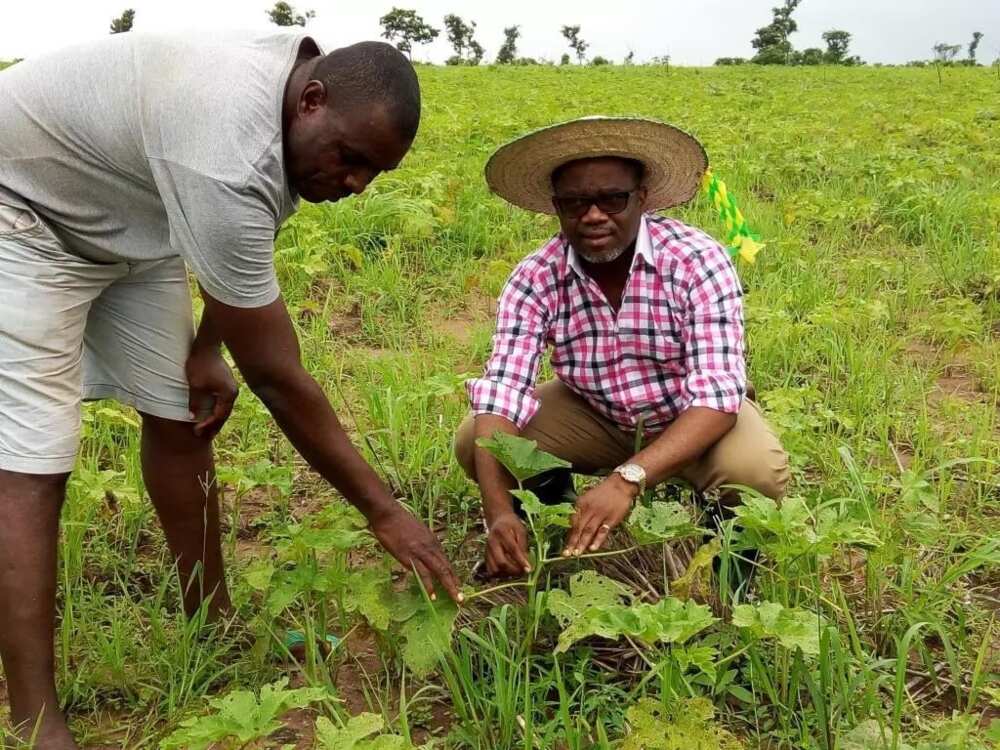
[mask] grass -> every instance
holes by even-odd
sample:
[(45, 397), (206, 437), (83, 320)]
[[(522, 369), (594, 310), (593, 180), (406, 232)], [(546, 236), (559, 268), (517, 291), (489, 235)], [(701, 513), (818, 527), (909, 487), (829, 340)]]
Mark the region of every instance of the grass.
[[(712, 595), (722, 614), (761, 599), (822, 615), (813, 656), (721, 623), (686, 645), (714, 649), (714, 677), (675, 667), (683, 647), (583, 642), (555, 656), (544, 584), (529, 607), (514, 602), (458, 623), (452, 647), (427, 679), (416, 678), (402, 662), (398, 637), (364, 634), (355, 571), (374, 555), (280, 545), (308, 514), (340, 501), (306, 469), (254, 398), (245, 390), (217, 448), (226, 488), (226, 552), (241, 623), (210, 633), (180, 615), (179, 595), (140, 476), (135, 416), (108, 404), (87, 408), (84, 448), (64, 516), (57, 657), (62, 696), (87, 746), (154, 748), (187, 717), (203, 714), (209, 698), (274, 682), (289, 671), (272, 657), (271, 637), (291, 625), (356, 634), (326, 662), (315, 653), (293, 682), (327, 687), (355, 713), (363, 708), (383, 716), (394, 731), (421, 743), (430, 729), (447, 727), (449, 748), (621, 747), (629, 728), (639, 737), (646, 698), (666, 706), (706, 696), (714, 706), (714, 720), (751, 748), (984, 748), (1000, 706), (997, 609), (1000, 598), (997, 397), (1000, 392), (1000, 113), (997, 78), (987, 69), (947, 69), (940, 85), (933, 69), (719, 69), (605, 68), (421, 69), (426, 117), (413, 152), (399, 172), (382, 176), (363, 197), (332, 206), (306, 206), (279, 237), (277, 265), (308, 363), (360, 445), (421, 518), (433, 524), (464, 574), (482, 551), (476, 493), (450, 457), (452, 435), (466, 408), (460, 385), (464, 374), (478, 371), (490, 348), (491, 303), (513, 265), (555, 231), (554, 221), (515, 210), (487, 193), (480, 171), (495, 146), (536, 126), (592, 113), (649, 115), (679, 124), (704, 140), (712, 162), (768, 245), (754, 266), (739, 266), (746, 289), (751, 373), (766, 412), (793, 458), (793, 488), (812, 518), (828, 507), (875, 530), (882, 545), (868, 551), (837, 543), (828, 554), (793, 553), (798, 537), (771, 533), (750, 589), (738, 573), (739, 531), (722, 534), (723, 577)], [(294, 604), (271, 616), (261, 570), (273, 562), (280, 571), (335, 571), (322, 585), (296, 583)], [(722, 228), (703, 200), (675, 214), (719, 236)], [(248, 746), (312, 746), (309, 731)], [(326, 701), (315, 708), (341, 726), (345, 706)]]

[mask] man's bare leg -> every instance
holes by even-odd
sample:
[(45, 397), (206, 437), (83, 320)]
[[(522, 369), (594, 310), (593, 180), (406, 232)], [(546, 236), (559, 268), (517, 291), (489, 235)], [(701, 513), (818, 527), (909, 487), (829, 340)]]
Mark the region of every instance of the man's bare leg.
[(59, 706), (55, 685), (54, 645), (57, 546), (60, 514), (64, 499), (67, 474), (51, 475), (28, 475), (0, 470), (0, 653), (7, 681), (13, 724), (26, 740), (38, 725), (35, 748), (39, 750), (75, 750), (77, 746), (72, 739)]
[(143, 422), (141, 453), (144, 481), (166, 535), (171, 552), (176, 560), (181, 583), (184, 588), (184, 607), (188, 616), (193, 616), (205, 598), (211, 597), (209, 613), (211, 619), (228, 613), (232, 606), (224, 576), (219, 519), (219, 501), (215, 478), (211, 441), (194, 435), (191, 424), (142, 414)]

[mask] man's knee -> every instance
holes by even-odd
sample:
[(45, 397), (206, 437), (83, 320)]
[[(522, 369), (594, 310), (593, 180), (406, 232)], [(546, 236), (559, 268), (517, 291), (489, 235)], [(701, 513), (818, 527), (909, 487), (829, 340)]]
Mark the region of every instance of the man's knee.
[(140, 412), (144, 441), (151, 441), (155, 447), (173, 453), (184, 454), (206, 450), (211, 448), (211, 438), (194, 434), (194, 423), (163, 418)]
[(784, 498), (790, 477), (788, 456), (780, 445), (776, 445), (763, 452), (736, 457), (724, 471), (725, 477), (722, 484), (733, 484), (747, 487), (767, 497), (777, 500)]
[(460, 466), (469, 478), (475, 480), (475, 418), (470, 414), (464, 418), (456, 432), (454, 447), (455, 456)]
[(66, 472), (51, 474), (31, 474), (0, 469), (0, 494), (8, 494), (15, 497), (19, 501), (25, 501), (25, 495), (38, 496), (63, 496), (70, 473)]

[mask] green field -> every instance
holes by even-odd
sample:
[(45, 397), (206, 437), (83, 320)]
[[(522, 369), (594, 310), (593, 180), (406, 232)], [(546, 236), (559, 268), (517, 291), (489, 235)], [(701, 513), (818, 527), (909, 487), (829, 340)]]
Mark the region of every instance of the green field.
[[(463, 577), (483, 552), (477, 494), (451, 458), (452, 433), (466, 410), (462, 379), (479, 371), (490, 348), (492, 303), (514, 264), (555, 231), (555, 220), (523, 213), (487, 193), (481, 171), (494, 147), (534, 127), (587, 114), (644, 114), (677, 124), (702, 138), (714, 167), (767, 245), (755, 264), (738, 267), (745, 284), (751, 374), (762, 404), (791, 455), (795, 479), (781, 511), (750, 502), (742, 523), (720, 534), (721, 577), (702, 567), (686, 578), (694, 598), (652, 606), (691, 557), (702, 536), (614, 556), (545, 566), (534, 585), (481, 593), (457, 614), (441, 602), (433, 608), (406, 593), (340, 499), (297, 458), (260, 403), (245, 389), (217, 446), (220, 479), (225, 483), (225, 548), (239, 621), (211, 627), (184, 621), (166, 547), (140, 480), (137, 416), (108, 403), (87, 407), (83, 450), (64, 514), (57, 661), (61, 691), (75, 731), (87, 747), (156, 748), (188, 718), (193, 724), (163, 747), (199, 747), (191, 737), (232, 737), (213, 747), (405, 748), (435, 739), (446, 748), (766, 748), (972, 750), (1000, 747), (1000, 643), (1000, 507), (997, 399), (1000, 394), (1000, 79), (988, 68), (925, 69), (605, 67), (421, 69), (426, 114), (415, 147), (398, 172), (380, 177), (363, 196), (330, 206), (306, 206), (280, 234), (277, 259), (284, 295), (299, 329), (305, 359), (366, 454), (419, 515), (433, 525)], [(281, 658), (278, 644), (288, 628), (349, 637), (327, 657), (311, 651), (300, 669)], [(594, 602), (621, 615), (616, 638), (590, 638), (556, 649), (562, 627), (588, 629), (587, 582)], [(388, 737), (351, 744), (338, 728), (361, 711), (383, 716)], [(722, 237), (720, 221), (703, 197), (674, 215)], [(762, 550), (749, 587), (737, 562), (743, 544)], [(284, 678), (304, 692), (266, 692), (258, 705), (249, 693)], [(688, 492), (668, 488), (656, 500), (680, 499), (699, 521)], [(618, 589), (585, 573), (592, 568), (620, 583)]]

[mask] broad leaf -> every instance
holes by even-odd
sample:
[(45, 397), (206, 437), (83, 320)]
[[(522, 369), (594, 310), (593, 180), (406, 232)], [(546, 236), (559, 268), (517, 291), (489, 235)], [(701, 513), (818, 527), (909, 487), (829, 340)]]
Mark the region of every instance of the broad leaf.
[(687, 537), (700, 532), (692, 520), (689, 511), (679, 503), (654, 501), (649, 505), (638, 505), (632, 512), (627, 523), (630, 533), (639, 544), (649, 544)]
[(359, 611), (373, 627), (383, 631), (388, 629), (392, 614), (391, 609), (393, 599), (391, 584), (391, 573), (384, 564), (352, 570), (347, 578), (347, 589), (344, 599), (345, 609), (349, 612)]
[(621, 603), (622, 596), (617, 584), (591, 571), (587, 571), (577, 575), (571, 585), (571, 596), (559, 590), (549, 593), (549, 611), (556, 616), (563, 628), (556, 649), (557, 653), (567, 651), (573, 643), (587, 637), (596, 636), (611, 639), (627, 636), (647, 644), (664, 643), (682, 643), (711, 624), (715, 619), (708, 608), (694, 602), (682, 602), (673, 598), (666, 598), (654, 604), (645, 603), (626, 605)]
[(489, 451), (511, 474), (520, 484), (529, 479), (552, 469), (569, 468), (572, 464), (537, 448), (537, 442), (498, 431), (490, 438), (477, 438), (477, 445)]
[(799, 647), (805, 654), (816, 655), (820, 651), (820, 630), (824, 623), (821, 617), (812, 612), (786, 607), (774, 602), (763, 602), (755, 605), (745, 604), (739, 605), (734, 609), (732, 623), (740, 628), (747, 629), (753, 638), (773, 638), (783, 646), (793, 650)]
[(721, 543), (717, 536), (699, 547), (689, 564), (684, 574), (670, 584), (670, 592), (675, 598), (685, 601), (693, 597), (700, 600), (707, 599), (711, 591), (712, 562), (721, 550)]
[(631, 730), (619, 750), (742, 750), (743, 745), (735, 736), (714, 722), (714, 706), (705, 698), (693, 698), (674, 701), (669, 708), (652, 699), (644, 698), (625, 712)]
[(440, 597), (437, 601), (423, 604), (420, 609), (403, 624), (401, 634), (403, 639), (402, 658), (417, 677), (425, 677), (432, 672), (451, 649), (451, 640), (454, 623), (459, 609), (449, 597)]
[(561, 626), (565, 628), (584, 617), (590, 610), (615, 606), (621, 604), (623, 597), (622, 587), (615, 581), (600, 574), (593, 570), (585, 570), (572, 576), (569, 585), (569, 592), (561, 589), (556, 589), (549, 592), (547, 598), (547, 606), (549, 611), (559, 622)]
[(231, 738), (242, 746), (256, 739), (266, 736), (283, 727), (279, 717), (293, 708), (300, 708), (329, 697), (328, 692), (322, 688), (302, 688), (291, 690), (287, 689), (287, 680), (283, 679), (276, 683), (262, 686), (259, 695), (247, 690), (235, 690), (222, 697), (213, 698), (208, 701), (213, 713), (206, 716), (190, 718), (182, 722), (180, 728), (163, 740), (159, 746), (164, 750), (181, 747), (185, 750), (206, 750), (214, 744)]
[(567, 528), (571, 526), (571, 518), (576, 508), (570, 503), (564, 503), (549, 505), (543, 504), (532, 491), (514, 489), (510, 493), (519, 500), (526, 514), (531, 517), (534, 528), (538, 531), (554, 526)]

